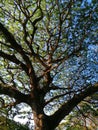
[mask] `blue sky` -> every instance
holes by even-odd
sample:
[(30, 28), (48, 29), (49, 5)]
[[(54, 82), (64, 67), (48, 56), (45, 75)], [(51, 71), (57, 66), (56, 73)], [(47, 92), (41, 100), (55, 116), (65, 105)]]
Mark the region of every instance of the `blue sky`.
[(91, 1), (93, 0), (88, 0), (89, 3), (93, 2)]

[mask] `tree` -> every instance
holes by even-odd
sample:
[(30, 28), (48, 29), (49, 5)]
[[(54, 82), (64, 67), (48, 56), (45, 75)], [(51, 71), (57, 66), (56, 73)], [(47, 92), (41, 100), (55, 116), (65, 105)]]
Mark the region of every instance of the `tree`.
[[(63, 119), (67, 115), (85, 98), (97, 92), (98, 90), (98, 80), (95, 82), (87, 82), (85, 75), (85, 83), (75, 86), (75, 81), (77, 81), (74, 76), (70, 79), (75, 79), (73, 83), (68, 84), (56, 83), (57, 78), (62, 70), (66, 69), (67, 61), (71, 60), (72, 61), (78, 58), (85, 57), (86, 61), (87, 53), (87, 49), (90, 44), (97, 44), (98, 37), (97, 36), (97, 23), (98, 17), (97, 0), (92, 0), (91, 4), (87, 0), (82, 1), (70, 0), (32, 0), (9, 0), (3, 1), (1, 0), (0, 7), (0, 70), (1, 68), (0, 77), (0, 93), (2, 96), (0, 101), (2, 107), (16, 106), (17, 104), (24, 103), (28, 104), (31, 107), (34, 119), (35, 126), (34, 130), (54, 130), (59, 124)], [(52, 104), (58, 103), (57, 110), (49, 116), (46, 112), (47, 106), (52, 110)], [(77, 77), (80, 77), (80, 73), (84, 68), (85, 62), (81, 62), (76, 73)], [(5, 95), (7, 95), (7, 103), (4, 99)], [(58, 79), (62, 81), (62, 78)], [(71, 69), (68, 71), (72, 71)], [(65, 82), (64, 80), (61, 82)]]
[(28, 126), (23, 126), (19, 124), (17, 124), (17, 123), (13, 121), (8, 119), (7, 121), (6, 117), (0, 116), (0, 129), (3, 130), (11, 130), (9, 129), (14, 130), (22, 130), (20, 129), (24, 130), (28, 130), (30, 129), (26, 127)]
[[(78, 129), (83, 130), (97, 130), (98, 126), (97, 115), (98, 117), (98, 111), (96, 111), (96, 106), (92, 107), (94, 106), (88, 102), (87, 101), (88, 100), (89, 102), (90, 100), (90, 96), (89, 99), (88, 97), (86, 101), (85, 101), (81, 102), (76, 108), (78, 108), (73, 110), (66, 118), (66, 120), (63, 120), (58, 127), (58, 129), (56, 130), (66, 130), (64, 129), (69, 130), (73, 129), (71, 130), (77, 130), (75, 129), (80, 130)], [(77, 109), (78, 109), (80, 111), (77, 111)]]

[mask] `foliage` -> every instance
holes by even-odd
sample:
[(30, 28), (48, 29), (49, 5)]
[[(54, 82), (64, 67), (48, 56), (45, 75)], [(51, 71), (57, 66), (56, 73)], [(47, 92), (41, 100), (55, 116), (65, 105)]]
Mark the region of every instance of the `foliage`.
[[(98, 116), (98, 110), (97, 110), (89, 104), (88, 103), (84, 103), (82, 101), (79, 105), (79, 107), (77, 107), (77, 109), (74, 109), (73, 112), (68, 115), (65, 119), (65, 121), (64, 119), (58, 127), (57, 130), (69, 130), (73, 129), (74, 130), (74, 129), (79, 130), (79, 129), (84, 130), (88, 130), (86, 129), (91, 130), (97, 130), (98, 126), (98, 120), (97, 122)], [(79, 111), (77, 111), (78, 108)]]
[[(90, 2), (86, 0), (81, 1), (73, 0), (24, 0), (4, 0), (6, 1), (1, 0), (0, 3), (0, 109), (4, 108), (10, 113), (10, 118), (17, 115), (21, 113), (23, 114), (23, 119), (29, 114), (33, 113), (34, 120), (35, 126), (35, 130), (51, 130), (55, 129), (64, 118), (72, 112), (72, 115), (77, 116), (80, 111), (87, 112), (92, 109), (92, 105), (89, 105), (94, 103), (98, 105), (96, 101), (97, 96), (93, 96), (92, 97), (89, 104), (84, 105), (83, 101), (86, 97), (90, 96), (95, 93), (97, 95), (98, 89), (98, 44), (97, 46), (98, 38), (98, 23), (95, 21), (98, 21), (98, 4), (97, 0), (93, 0)], [(29, 113), (25, 108), (26, 112), (19, 112), (25, 107), (20, 103), (24, 103), (26, 108), (31, 107)], [(96, 110), (93, 109), (94, 114), (96, 115)], [(78, 124), (77, 129), (81, 127)], [(75, 119), (73, 116), (70, 120)], [(81, 116), (85, 115), (83, 112)], [(30, 119), (32, 119), (30, 115)]]
[(7, 119), (6, 117), (0, 116), (0, 130), (30, 130), (25, 126), (23, 126), (14, 122), (14, 121)]

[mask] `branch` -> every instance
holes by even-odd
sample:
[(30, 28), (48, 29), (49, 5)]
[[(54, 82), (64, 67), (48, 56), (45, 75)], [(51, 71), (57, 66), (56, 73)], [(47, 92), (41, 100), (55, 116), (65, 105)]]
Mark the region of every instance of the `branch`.
[(84, 90), (86, 91), (82, 91), (81, 93), (77, 94), (71, 99), (66, 103), (61, 106), (60, 109), (59, 109), (51, 116), (50, 117), (50, 122), (53, 127), (54, 128), (59, 125), (60, 121), (71, 112), (74, 107), (78, 104), (85, 98), (88, 96), (92, 95), (93, 94), (98, 91), (98, 82), (93, 85), (88, 86), (90, 87), (86, 87), (88, 88)]
[(2, 23), (0, 23), (0, 31), (2, 32), (6, 39), (12, 46), (15, 50), (21, 54), (25, 53), (23, 51), (23, 47), (22, 49), (21, 45), (18, 44), (15, 39), (13, 35), (6, 29)]
[(20, 47), (22, 46), (18, 44), (15, 39), (13, 35), (11, 34), (13, 33), (11, 33), (6, 29), (2, 23), (0, 23), (0, 30), (3, 34), (8, 42), (12, 45), (13, 49), (15, 49), (22, 57), (26, 63), (27, 64), (30, 66), (32, 66), (28, 56), (26, 55), (22, 47)]
[(53, 97), (49, 100), (45, 102), (45, 106), (46, 105), (54, 100), (64, 96), (71, 93), (74, 93), (76, 91), (70, 91), (66, 92), (62, 94), (57, 95)]
[(5, 83), (2, 77), (0, 75), (0, 80), (4, 85)]
[(14, 56), (16, 55), (10, 55), (5, 53), (1, 51), (0, 52), (0, 57), (4, 57), (3, 58), (8, 60), (16, 64), (21, 66), (22, 68), (27, 74), (28, 76), (28, 70), (27, 66), (20, 61)]
[(35, 87), (37, 83), (38, 82), (35, 82), (37, 78), (35, 74), (35, 72), (33, 68), (32, 64), (29, 58), (24, 51), (21, 45), (18, 44), (15, 39), (13, 35), (11, 34), (13, 33), (11, 33), (6, 29), (2, 23), (0, 23), (0, 30), (3, 34), (7, 40), (16, 51), (21, 55), (25, 62), (28, 69), (28, 73), (30, 78), (32, 88), (33, 87)]
[[(13, 86), (6, 84), (0, 83), (0, 94), (3, 94), (8, 95), (8, 96), (17, 100), (17, 102), (21, 103), (22, 102), (29, 104), (30, 104), (31, 99), (30, 101), (30, 95), (29, 94), (27, 95), (22, 93)], [(33, 99), (32, 100), (33, 102)]]

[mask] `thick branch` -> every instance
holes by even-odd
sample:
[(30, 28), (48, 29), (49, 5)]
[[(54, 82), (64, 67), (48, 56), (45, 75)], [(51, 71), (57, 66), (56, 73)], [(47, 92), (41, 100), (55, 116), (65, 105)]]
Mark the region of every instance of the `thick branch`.
[(28, 69), (28, 72), (32, 86), (35, 87), (36, 85), (35, 80), (36, 82), (36, 77), (35, 72), (33, 68), (32, 64), (29, 58), (25, 53), (22, 47), (20, 47), (22, 46), (18, 44), (15, 39), (13, 35), (11, 34), (13, 33), (11, 33), (6, 29), (2, 23), (0, 23), (0, 30), (3, 34), (7, 40), (18, 53), (20, 53), (20, 54), (24, 60)]
[(21, 53), (20, 54), (23, 58), (27, 65), (29, 65), (31, 67), (32, 66), (28, 56), (26, 55), (22, 47), (20, 47), (22, 46), (18, 44), (15, 39), (13, 35), (6, 29), (2, 23), (0, 23), (0, 30), (4, 35), (7, 40), (17, 52)]
[(0, 23), (0, 30), (3, 34), (8, 42), (11, 44), (14, 49), (22, 55), (23, 54), (24, 54), (23, 50), (21, 46), (21, 45), (18, 44), (15, 39), (13, 35), (6, 29), (2, 23)]
[(50, 117), (50, 121), (52, 125), (54, 128), (59, 125), (60, 121), (67, 115), (71, 112), (73, 108), (85, 98), (88, 96), (92, 95), (93, 94), (98, 91), (98, 83), (95, 84), (90, 86), (84, 91), (78, 94), (77, 94), (71, 99), (66, 103), (62, 105), (60, 109), (57, 110), (59, 111), (57, 111)]
[(4, 57), (3, 58), (8, 60), (18, 65), (20, 65), (20, 66), (27, 74), (28, 76), (28, 69), (25, 64), (24, 64), (15, 57), (15, 55), (10, 55), (5, 53), (1, 51), (0, 52), (0, 57)]
[[(30, 95), (28, 95), (30, 94), (26, 95), (22, 93), (13, 86), (11, 86), (7, 84), (0, 83), (0, 94), (3, 94), (8, 95), (8, 96), (13, 98), (17, 100), (19, 103), (24, 102), (28, 104), (31, 104), (29, 103), (30, 101)], [(32, 98), (32, 100), (33, 100), (33, 99)]]

